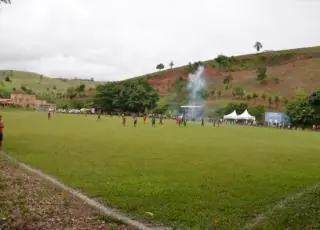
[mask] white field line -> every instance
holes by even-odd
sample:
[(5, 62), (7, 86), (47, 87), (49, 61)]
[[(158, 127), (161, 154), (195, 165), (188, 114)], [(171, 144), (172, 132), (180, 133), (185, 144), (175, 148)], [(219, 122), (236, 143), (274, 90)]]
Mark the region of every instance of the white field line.
[(317, 184), (312, 185), (297, 193), (292, 194), (288, 196), (277, 204), (268, 210), (264, 213), (259, 214), (259, 215), (245, 225), (244, 229), (251, 229), (266, 219), (267, 219), (267, 216), (278, 210), (280, 210), (286, 207), (289, 203), (294, 202), (294, 201), (299, 199), (304, 195), (318, 188), (320, 188), (320, 183), (315, 183)]
[(8, 159), (17, 164), (22, 168), (29, 172), (33, 173), (50, 182), (56, 186), (67, 192), (80, 199), (87, 204), (96, 209), (100, 211), (106, 215), (137, 229), (144, 230), (163, 230), (170, 229), (172, 228), (150, 226), (140, 222), (132, 219), (122, 214), (121, 214), (113, 209), (102, 204), (92, 199), (78, 191), (67, 186), (61, 182), (54, 178), (44, 173), (39, 170), (32, 168), (32, 167), (18, 161), (11, 156), (6, 153), (2, 152), (1, 154), (2, 154), (8, 158)]

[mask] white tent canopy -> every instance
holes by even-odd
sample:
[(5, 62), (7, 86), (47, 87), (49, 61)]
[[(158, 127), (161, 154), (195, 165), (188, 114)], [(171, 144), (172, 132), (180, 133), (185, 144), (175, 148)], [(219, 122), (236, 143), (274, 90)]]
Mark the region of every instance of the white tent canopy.
[(247, 108), (242, 114), (238, 115), (237, 119), (240, 120), (255, 120), (255, 117), (249, 114), (247, 110)]
[(238, 118), (238, 116), (235, 109), (233, 112), (229, 114), (224, 116), (223, 119), (226, 120), (237, 120)]

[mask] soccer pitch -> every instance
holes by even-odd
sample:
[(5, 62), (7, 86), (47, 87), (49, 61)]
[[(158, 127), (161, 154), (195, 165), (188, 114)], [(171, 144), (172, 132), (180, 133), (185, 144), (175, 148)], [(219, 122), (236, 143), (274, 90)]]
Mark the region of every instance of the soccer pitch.
[[(174, 121), (164, 120), (164, 125), (153, 128), (150, 123), (145, 125), (140, 117), (137, 128), (133, 127), (131, 118), (127, 118), (127, 127), (122, 127), (120, 117), (104, 117), (98, 122), (96, 116), (72, 115), (55, 114), (49, 122), (45, 113), (14, 111), (4, 112), (5, 132), (4, 149), (16, 158), (58, 178), (72, 187), (76, 188), (93, 197), (102, 199), (106, 204), (144, 220), (162, 223), (179, 228), (212, 229), (241, 229), (259, 214), (266, 212), (287, 197), (319, 182), (320, 178), (320, 134), (313, 132), (291, 131), (252, 127), (231, 126), (223, 125), (217, 129), (208, 124), (203, 127), (196, 124), (188, 124), (186, 128), (178, 128)], [(153, 213), (153, 217), (146, 215), (146, 211)]]

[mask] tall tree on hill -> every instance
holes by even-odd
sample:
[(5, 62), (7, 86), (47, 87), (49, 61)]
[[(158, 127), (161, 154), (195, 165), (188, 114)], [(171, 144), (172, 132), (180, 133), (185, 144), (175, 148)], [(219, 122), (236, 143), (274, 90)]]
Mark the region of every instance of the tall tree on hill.
[(157, 69), (160, 71), (165, 68), (164, 64), (161, 63), (157, 65), (156, 68)]
[(174, 62), (172, 60), (169, 64), (170, 68), (172, 69), (174, 65)]
[(258, 41), (254, 44), (254, 48), (255, 48), (257, 52), (261, 52), (260, 51), (263, 47), (262, 43)]

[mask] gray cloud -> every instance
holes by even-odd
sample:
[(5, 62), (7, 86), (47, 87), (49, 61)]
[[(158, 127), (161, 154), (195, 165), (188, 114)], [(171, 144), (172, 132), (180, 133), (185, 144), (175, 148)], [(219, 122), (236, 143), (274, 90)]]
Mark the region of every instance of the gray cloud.
[(318, 10), (320, 6), (320, 1), (290, 0), (227, 0), (223, 1), (215, 0), (163, 0), (159, 1), (141, 0), (94, 0), (90, 1), (82, 0), (66, 0), (62, 1), (40, 0), (13, 0), (13, 4), (9, 6), (1, 5), (0, 14), (0, 68), (16, 69), (33, 71), (52, 76), (73, 77), (93, 77), (98, 80), (111, 80), (122, 79), (154, 71), (156, 64), (163, 62), (167, 65), (172, 59), (178, 66), (193, 61), (210, 59), (221, 53), (228, 55), (240, 54), (253, 52), (253, 43), (257, 40), (261, 41), (266, 49), (282, 49), (316, 45), (320, 44), (320, 34), (318, 24), (320, 17)]

